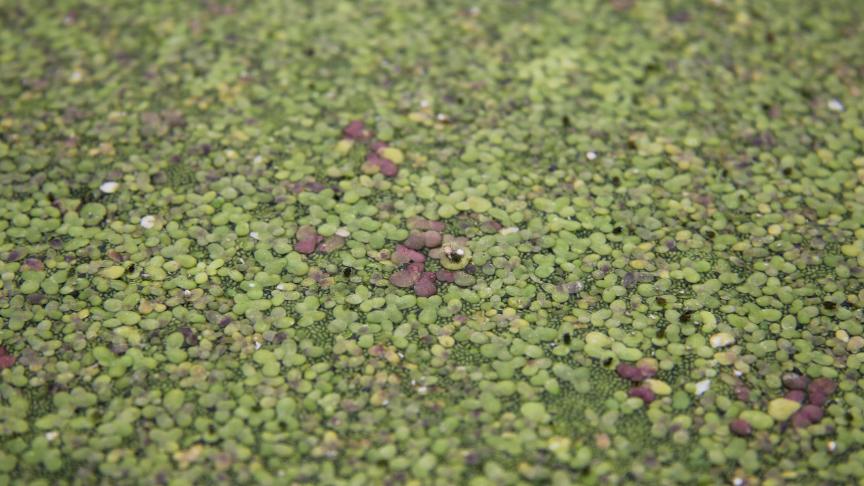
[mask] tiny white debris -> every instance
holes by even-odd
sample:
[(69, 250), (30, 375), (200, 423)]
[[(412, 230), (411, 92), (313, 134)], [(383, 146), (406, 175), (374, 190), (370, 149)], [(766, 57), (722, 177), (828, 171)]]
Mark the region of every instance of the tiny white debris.
[(733, 485), (736, 486), (741, 486), (745, 484), (745, 483), (744, 479), (737, 477), (736, 476), (733, 480)]
[(404, 358), (404, 354), (401, 352), (397, 352), (397, 354), (400, 358)]
[(119, 187), (119, 183), (112, 181), (106, 181), (100, 185), (100, 190), (104, 193), (109, 193), (107, 194), (114, 193)]
[(78, 70), (75, 70), (70, 74), (69, 81), (73, 83), (75, 83), (79, 82), (83, 79), (83, 75), (82, 71)]
[(833, 452), (835, 451), (837, 446), (836, 442), (832, 440), (833, 441), (829, 441), (826, 445), (829, 452)]
[(469, 8), (469, 14), (472, 16), (478, 16), (481, 12), (481, 11), (480, 7), (476, 6), (473, 6)]
[(584, 284), (580, 281), (573, 281), (567, 282), (559, 285), (559, 287), (561, 292), (566, 292), (571, 295), (577, 294), (584, 288)]
[(254, 282), (250, 282), (248, 286), (251, 288), (255, 288), (256, 287), (256, 283)]
[(261, 348), (262, 346), (261, 342), (255, 341), (255, 349), (257, 350)]
[(386, 399), (382, 401), (382, 405), (385, 406), (389, 404), (389, 400), (387, 399)]
[(261, 155), (256, 155), (258, 156), (254, 157), (253, 162), (254, 164), (258, 164), (262, 163), (264, 159), (263, 158)]
[(186, 297), (190, 297), (192, 294), (193, 293), (189, 290), (187, 289), (183, 291), (183, 295)]
[(427, 393), (428, 389), (425, 385), (424, 385), (417, 387), (417, 391), (419, 394), (423, 394)]
[(426, 108), (430, 106), (430, 102), (426, 99), (424, 99), (420, 101), (420, 104), (421, 108)]
[(436, 117), (438, 121), (444, 122), (449, 121), (449, 116), (443, 113), (438, 113)]
[(156, 223), (156, 220), (155, 216), (151, 215), (144, 215), (140, 220), (140, 225), (144, 228), (146, 229), (150, 229), (154, 227)]
[(709, 390), (711, 382), (711, 379), (706, 379), (695, 383), (695, 395), (700, 396)]
[(345, 227), (340, 227), (335, 231), (335, 235), (345, 238), (349, 237), (350, 235), (350, 231)]
[(507, 228), (502, 228), (499, 232), (500, 234), (505, 235), (516, 233), (519, 231), (519, 227), (505, 227)]
[(586, 156), (588, 159), (589, 160), (594, 160), (597, 158), (597, 154), (593, 151), (588, 151), (590, 152), (587, 152)]
[(46, 432), (44, 436), (49, 442), (54, 440), (58, 438), (59, 436), (59, 432), (55, 431), (48, 431), (50, 432)]
[(256, 240), (260, 240), (259, 235), (257, 232), (253, 231), (252, 230), (249, 234), (250, 237)]
[(735, 338), (730, 334), (726, 332), (721, 332), (715, 334), (711, 336), (710, 341), (711, 346), (716, 349), (725, 347), (730, 345), (735, 342)]
[(733, 371), (733, 374), (737, 377), (739, 377), (743, 375), (743, 372), (737, 369)]
[(828, 101), (828, 106), (829, 110), (837, 112), (841, 112), (845, 110), (845, 108), (841, 101), (839, 101), (839, 100), (835, 98)]
[(281, 283), (276, 286), (277, 291), (278, 290), (280, 290), (280, 291), (285, 289), (285, 287), (283, 283)]

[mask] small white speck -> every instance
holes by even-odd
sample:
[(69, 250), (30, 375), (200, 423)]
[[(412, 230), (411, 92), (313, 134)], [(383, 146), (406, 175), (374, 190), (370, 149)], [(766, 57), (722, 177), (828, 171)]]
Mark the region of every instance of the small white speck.
[(438, 121), (445, 122), (449, 120), (449, 118), (446, 114), (440, 113), (438, 113), (436, 117)]
[(192, 295), (192, 293), (189, 289), (183, 291), (183, 295), (186, 297), (188, 297)]
[(502, 228), (499, 232), (500, 234), (505, 235), (516, 233), (519, 231), (519, 227), (505, 227), (507, 228)]
[(411, 380), (411, 384), (412, 386), (416, 385), (416, 380), (414, 379)]
[(736, 476), (733, 480), (733, 485), (736, 486), (741, 486), (745, 483), (744, 479), (737, 477)]
[(250, 287), (248, 288), (255, 288), (257, 286), (255, 282), (250, 282), (248, 286)]
[(828, 101), (827, 105), (830, 111), (841, 112), (845, 110), (845, 108), (843, 104), (839, 100), (835, 98)]
[(743, 375), (743, 374), (744, 373), (739, 370), (734, 370), (733, 373), (736, 377), (739, 377)]
[(277, 291), (278, 290), (280, 290), (280, 291), (285, 289), (285, 287), (283, 283), (281, 283), (276, 286)]
[(249, 234), (250, 237), (256, 240), (260, 240), (259, 235), (257, 232), (253, 231), (252, 230)]
[(347, 228), (343, 227), (341, 227), (335, 231), (335, 235), (345, 238), (349, 237), (350, 236), (350, 232)]
[(595, 152), (591, 151), (590, 151), (588, 152), (587, 152), (586, 156), (588, 160), (594, 160), (597, 158), (597, 154)]
[(104, 193), (114, 193), (119, 187), (119, 183), (118, 183), (114, 181), (109, 181), (102, 183), (100, 186), (100, 190)]
[(144, 215), (140, 220), (140, 224), (143, 228), (147, 229), (151, 229), (155, 226), (156, 220), (155, 216), (151, 215)]
[(397, 352), (397, 354), (400, 358), (404, 358), (404, 354), (401, 352)]
[(718, 349), (726, 347), (731, 345), (735, 343), (735, 338), (732, 334), (725, 332), (720, 332), (713, 335), (709, 338), (709, 342), (712, 348)]
[(832, 440), (833, 441), (829, 441), (826, 445), (829, 452), (833, 452), (835, 451), (837, 446), (836, 442)]
[(427, 108), (430, 106), (430, 102), (426, 99), (424, 99), (420, 101), (420, 104), (421, 108)]
[(386, 399), (382, 401), (382, 405), (385, 406), (389, 404), (389, 400), (387, 399)]
[(257, 350), (261, 348), (262, 346), (261, 342), (255, 341), (255, 349)]
[(262, 163), (264, 159), (263, 158), (261, 155), (256, 155), (258, 156), (254, 157), (253, 162), (254, 164), (258, 164)]
[(81, 81), (83, 78), (83, 73), (79, 70), (75, 70), (70, 74), (69, 81), (75, 83)]
[(710, 378), (700, 381), (695, 384), (695, 395), (700, 396), (709, 390), (711, 382)]
[(427, 393), (428, 389), (427, 386), (423, 385), (418, 387), (417, 386), (417, 391), (419, 394), (423, 394)]
[(476, 6), (473, 6), (469, 8), (469, 11), (468, 11), (471, 16), (478, 16), (481, 12), (481, 11), (480, 7)]
[(54, 440), (58, 438), (59, 436), (59, 432), (55, 431), (48, 431), (50, 432), (46, 432), (44, 436), (49, 442)]

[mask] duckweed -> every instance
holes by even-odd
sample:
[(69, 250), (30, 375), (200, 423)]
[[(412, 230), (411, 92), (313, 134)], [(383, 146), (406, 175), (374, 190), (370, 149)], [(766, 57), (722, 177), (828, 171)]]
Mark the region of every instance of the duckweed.
[(864, 308), (864, 142), (860, 2), (593, 0), (578, 2), (239, 2), (19, 2), (0, 17), (0, 484), (44, 484), (856, 484), (864, 480)]

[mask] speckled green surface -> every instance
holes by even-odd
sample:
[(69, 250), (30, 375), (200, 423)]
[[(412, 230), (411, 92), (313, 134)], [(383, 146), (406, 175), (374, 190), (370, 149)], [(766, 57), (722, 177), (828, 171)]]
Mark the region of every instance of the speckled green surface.
[(456, 2), (211, 1), (207, 2), (1, 1), (0, 22), (0, 484), (497, 484), (861, 484), (864, 473), (864, 315), (864, 165), (862, 7), (860, 0)]

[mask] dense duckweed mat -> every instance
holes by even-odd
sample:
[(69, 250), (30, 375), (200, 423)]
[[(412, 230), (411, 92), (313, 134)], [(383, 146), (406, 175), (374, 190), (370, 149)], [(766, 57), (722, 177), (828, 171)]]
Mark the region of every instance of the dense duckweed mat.
[(864, 289), (864, 164), (862, 6), (859, 0), (535, 1), (210, 1), (164, 2), (38, 0), (0, 4), (0, 485), (133, 484), (719, 484), (746, 485), (850, 484), (864, 481)]

